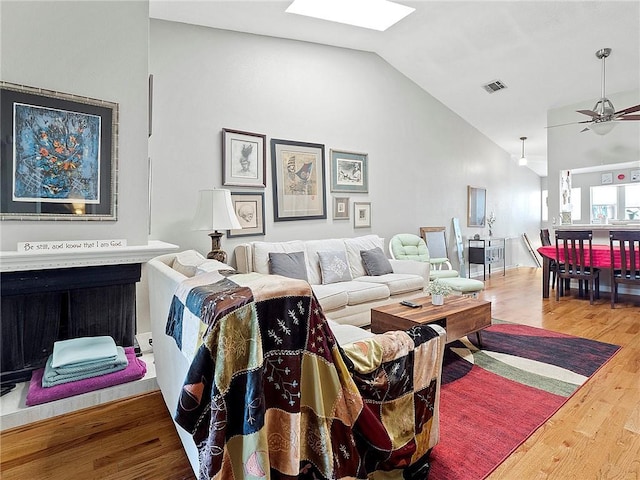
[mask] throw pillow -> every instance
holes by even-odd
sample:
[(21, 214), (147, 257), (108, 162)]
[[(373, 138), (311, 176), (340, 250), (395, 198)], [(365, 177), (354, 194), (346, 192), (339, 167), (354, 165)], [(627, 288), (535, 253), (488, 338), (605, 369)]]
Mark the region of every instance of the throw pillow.
[(390, 262), (386, 257), (382, 249), (378, 247), (370, 250), (363, 250), (360, 252), (364, 268), (368, 276), (378, 276), (386, 274), (393, 273), (393, 269)]
[(347, 262), (346, 253), (343, 249), (342, 251), (317, 251), (320, 263), (320, 267), (322, 276), (322, 284), (328, 284), (352, 280), (349, 265)]
[(207, 259), (198, 252), (194, 250), (188, 250), (176, 254), (176, 256), (172, 264), (172, 268), (182, 274), (188, 277), (192, 277), (195, 275), (197, 267)]
[(307, 281), (307, 275), (305, 257), (304, 252), (294, 252), (288, 253), (270, 252), (269, 257), (270, 273), (284, 276), (290, 278), (299, 279)]

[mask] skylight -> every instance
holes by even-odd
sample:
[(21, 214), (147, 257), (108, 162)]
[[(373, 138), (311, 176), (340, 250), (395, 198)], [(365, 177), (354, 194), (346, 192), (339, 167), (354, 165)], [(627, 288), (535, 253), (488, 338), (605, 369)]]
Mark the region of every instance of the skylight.
[(384, 31), (414, 11), (416, 9), (385, 0), (296, 0), (285, 10), (287, 12), (370, 29)]

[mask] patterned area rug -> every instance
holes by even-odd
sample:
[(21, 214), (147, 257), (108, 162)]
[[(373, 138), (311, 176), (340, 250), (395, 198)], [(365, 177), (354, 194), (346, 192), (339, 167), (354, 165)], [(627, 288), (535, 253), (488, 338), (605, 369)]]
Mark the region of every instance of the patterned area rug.
[(544, 423), (601, 367), (619, 350), (618, 346), (517, 324), (495, 324), (482, 332), (483, 348), (479, 350), (475, 336), (451, 343), (446, 347), (440, 405), (440, 441), (432, 451), (429, 480), (477, 480), (485, 478), (490, 473), (540, 426)]

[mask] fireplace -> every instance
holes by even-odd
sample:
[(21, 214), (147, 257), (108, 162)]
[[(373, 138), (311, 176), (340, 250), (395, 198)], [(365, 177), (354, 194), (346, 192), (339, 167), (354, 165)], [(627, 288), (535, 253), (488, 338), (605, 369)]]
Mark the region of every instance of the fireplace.
[(177, 246), (161, 242), (150, 242), (148, 246), (115, 248), (108, 251), (61, 253), (54, 255), (21, 254), (17, 252), (1, 252), (2, 270), (0, 274), (1, 313), (0, 333), (2, 342), (0, 382), (4, 384), (28, 381), (33, 370), (43, 367), (52, 350), (54, 341), (83, 336), (111, 335), (119, 346), (131, 346), (135, 344), (136, 322), (136, 284), (140, 281), (142, 265), (155, 256), (174, 250)]

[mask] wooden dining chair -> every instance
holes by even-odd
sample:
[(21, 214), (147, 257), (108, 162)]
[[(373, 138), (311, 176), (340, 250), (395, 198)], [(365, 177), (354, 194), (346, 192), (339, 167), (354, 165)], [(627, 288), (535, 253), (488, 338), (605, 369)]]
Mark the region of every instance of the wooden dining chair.
[(599, 298), (599, 278), (600, 270), (593, 267), (592, 236), (592, 230), (561, 230), (555, 232), (556, 244), (556, 257), (558, 261), (557, 275), (558, 279), (556, 291), (556, 300), (559, 300), (560, 296), (565, 294), (562, 279), (569, 280), (574, 279), (578, 280), (579, 292), (579, 296), (583, 297), (584, 287), (589, 291), (590, 304), (593, 304), (594, 298)]
[[(640, 250), (640, 231), (623, 230), (617, 231), (611, 230), (609, 233), (611, 257), (611, 308), (615, 308), (615, 304), (618, 300), (618, 284), (636, 285), (640, 285), (640, 262), (638, 258)], [(620, 268), (617, 268), (618, 264), (616, 251), (620, 252)]]
[[(558, 265), (555, 260), (549, 260), (549, 265), (550, 271), (552, 275), (551, 280), (551, 289), (555, 288), (556, 280)], [(552, 246), (549, 229), (541, 229), (540, 234), (541, 246)]]

